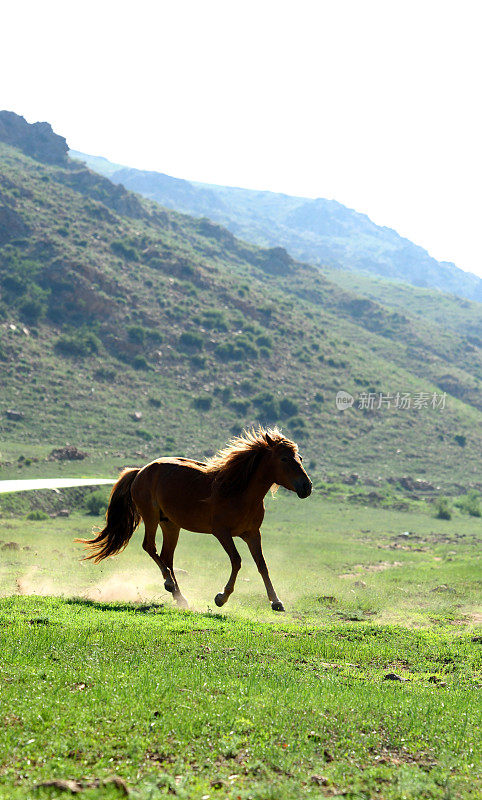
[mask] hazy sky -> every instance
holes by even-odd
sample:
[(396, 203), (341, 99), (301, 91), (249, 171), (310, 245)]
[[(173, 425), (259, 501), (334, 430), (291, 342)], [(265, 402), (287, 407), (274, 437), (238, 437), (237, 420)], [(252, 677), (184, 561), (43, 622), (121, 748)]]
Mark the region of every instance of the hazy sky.
[(482, 51), (480, 40), (482, 6), (479, 0), (315, 0), (242, 0), (187, 0), (67, 2), (17, 0), (2, 7), (0, 58), (0, 107), (25, 115), (28, 121), (47, 120), (75, 148), (135, 167), (156, 170), (187, 179), (334, 199), (369, 215), (377, 224), (388, 225), (427, 249), (433, 256), (482, 275), (482, 211), (481, 102)]

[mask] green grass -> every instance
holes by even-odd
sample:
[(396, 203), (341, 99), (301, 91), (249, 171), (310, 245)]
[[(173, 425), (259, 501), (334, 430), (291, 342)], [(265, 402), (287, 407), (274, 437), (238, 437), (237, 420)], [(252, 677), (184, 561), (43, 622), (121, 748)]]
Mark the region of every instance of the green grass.
[[(2, 764), (0, 797), (60, 796), (56, 789), (34, 793), (31, 787), (53, 777), (89, 781), (117, 774), (124, 778), (136, 797), (144, 798), (175, 794), (180, 797), (286, 798), (323, 796), (310, 777), (321, 774), (333, 794), (367, 799), (380, 791), (385, 798), (477, 797), (474, 773), (478, 743), (475, 710), (477, 647), (468, 634), (448, 631), (413, 631), (394, 626), (330, 625), (322, 629), (278, 623), (271, 625), (234, 620), (215, 614), (182, 613), (154, 605), (140, 607), (35, 598), (10, 598), (1, 602), (2, 646), (2, 752), (9, 754)], [(402, 673), (406, 682), (384, 681), (384, 675), (395, 670)], [(85, 797), (109, 796), (113, 789), (86, 791)], [(212, 781), (225, 781), (221, 792), (212, 787)]]
[[(304, 502), (280, 493), (276, 500), (268, 499), (263, 544), (273, 581), (288, 610), (284, 616), (270, 612), (259, 577), (243, 546), (243, 565), (235, 593), (221, 614), (214, 611), (213, 598), (229, 573), (227, 558), (213, 537), (182, 533), (177, 555), (178, 579), (194, 610), (177, 611), (162, 587), (159, 571), (141, 549), (138, 533), (123, 554), (99, 566), (80, 563), (73, 536), (86, 534), (95, 518), (75, 513), (69, 519), (38, 520), (0, 519), (0, 539), (20, 547), (1, 550), (0, 600), (0, 720), (0, 798), (45, 798), (66, 796), (59, 788), (34, 788), (47, 779), (79, 780), (86, 799), (119, 797), (120, 788), (101, 781), (118, 774), (134, 797), (143, 800), (165, 796), (286, 800), (304, 797), (344, 796), (358, 800), (437, 800), (478, 798), (480, 734), (477, 724), (477, 697), (482, 662), (476, 626), (478, 611), (480, 520), (466, 516), (444, 521), (419, 513), (349, 506), (315, 496)], [(403, 681), (384, 679), (395, 672)]]

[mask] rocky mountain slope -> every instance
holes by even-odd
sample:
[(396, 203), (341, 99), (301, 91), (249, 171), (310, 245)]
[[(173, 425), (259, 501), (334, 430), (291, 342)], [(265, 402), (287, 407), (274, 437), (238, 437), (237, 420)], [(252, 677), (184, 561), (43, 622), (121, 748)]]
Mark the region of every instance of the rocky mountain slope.
[(339, 267), (410, 284), (419, 287), (433, 288), (482, 302), (482, 279), (447, 262), (438, 262), (423, 249), (389, 228), (376, 225), (366, 216), (344, 206), (334, 200), (303, 198), (274, 193), (196, 183), (177, 179), (161, 173), (133, 169), (114, 164), (105, 159), (71, 151), (72, 156), (85, 162), (94, 170), (109, 177), (112, 181), (170, 208), (198, 216), (205, 216), (224, 225), (237, 236), (262, 246), (282, 245), (297, 259), (322, 266)]

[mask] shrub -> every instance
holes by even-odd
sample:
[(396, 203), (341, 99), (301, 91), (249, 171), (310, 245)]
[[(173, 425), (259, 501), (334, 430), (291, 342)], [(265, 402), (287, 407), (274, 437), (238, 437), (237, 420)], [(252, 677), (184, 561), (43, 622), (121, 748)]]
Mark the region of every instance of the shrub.
[(112, 368), (108, 367), (99, 367), (94, 373), (94, 379), (98, 381), (114, 382), (117, 374), (116, 370)]
[(217, 359), (223, 362), (231, 360), (241, 360), (244, 355), (242, 348), (236, 348), (232, 342), (226, 342), (217, 345), (214, 351), (214, 354)]
[(108, 502), (108, 495), (106, 490), (96, 490), (86, 497), (85, 506), (89, 514), (96, 516), (106, 513)]
[(135, 248), (131, 246), (127, 243), (121, 240), (114, 240), (110, 245), (111, 250), (117, 255), (127, 260), (131, 261), (138, 260), (138, 254)]
[(156, 344), (161, 343), (163, 339), (162, 335), (158, 330), (149, 328), (139, 325), (129, 325), (126, 330), (128, 341), (139, 346), (143, 346), (148, 342)]
[(287, 424), (288, 428), (292, 433), (295, 437), (301, 440), (305, 437), (307, 433), (306, 428), (306, 423), (302, 417), (297, 416), (291, 418), (287, 420)]
[(480, 503), (480, 496), (476, 489), (472, 489), (466, 495), (456, 502), (457, 507), (461, 508), (461, 511), (475, 517), (482, 517), (482, 509)]
[(249, 400), (237, 399), (231, 401), (229, 404), (234, 411), (239, 414), (245, 414), (248, 410), (251, 404)]
[(63, 355), (84, 357), (98, 353), (100, 346), (100, 340), (91, 332), (80, 331), (77, 335), (72, 335), (64, 334), (60, 336), (54, 346), (55, 350)]
[(198, 351), (202, 349), (204, 344), (203, 337), (199, 333), (190, 331), (185, 331), (180, 335), (179, 340), (179, 344), (181, 348), (186, 351)]
[(267, 305), (262, 305), (258, 306), (258, 312), (262, 314), (267, 318), (269, 319), (272, 315), (273, 309), (271, 306)]
[(306, 424), (304, 419), (300, 416), (296, 416), (289, 419), (288, 423), (291, 429), (304, 429), (306, 428)]
[(280, 409), (283, 414), (287, 416), (292, 416), (297, 414), (299, 409), (298, 404), (294, 401), (288, 398), (283, 398), (280, 402)]
[(199, 410), (210, 410), (212, 403), (212, 398), (209, 396), (200, 396), (193, 399), (193, 406)]
[(255, 387), (252, 381), (248, 379), (243, 379), (245, 380), (241, 381), (240, 388), (243, 393), (248, 395), (252, 394), (253, 391)]
[(135, 431), (135, 435), (142, 439), (146, 441), (151, 441), (153, 437), (151, 433), (143, 429), (138, 429)]
[(196, 369), (204, 369), (206, 363), (206, 359), (205, 357), (198, 354), (194, 354), (190, 359), (190, 362), (192, 366)]
[(255, 345), (247, 338), (243, 336), (239, 336), (236, 340), (236, 344), (243, 352), (243, 356), (249, 358), (254, 359), (258, 357), (258, 351)]
[(454, 436), (454, 439), (457, 444), (461, 447), (465, 447), (466, 446), (466, 442), (467, 440), (465, 435), (459, 434)]
[(155, 408), (160, 408), (162, 404), (161, 400), (159, 398), (155, 397), (150, 397), (148, 400), (149, 404)]
[(147, 340), (154, 344), (160, 344), (163, 340), (163, 335), (156, 329), (146, 329), (146, 336)]
[(204, 328), (220, 331), (226, 331), (228, 328), (225, 317), (222, 311), (216, 310), (208, 310), (203, 313), (201, 321)]
[(225, 342), (217, 345), (214, 352), (215, 356), (220, 360), (224, 362), (232, 360), (233, 361), (238, 361), (247, 358), (251, 358), (252, 360), (258, 356), (258, 349), (246, 338), (241, 336), (236, 338), (235, 343), (231, 342)]
[(91, 332), (83, 333), (81, 341), (85, 350), (88, 354), (97, 354), (101, 346), (101, 343), (99, 339), (95, 334)]
[(259, 413), (270, 420), (276, 419), (279, 415), (280, 410), (278, 402), (272, 393), (266, 391), (257, 394), (253, 399), (253, 404)]
[(438, 499), (435, 505), (436, 509), (436, 518), (440, 519), (449, 520), (452, 518), (452, 513), (449, 501), (447, 497), (442, 496), (438, 498)]
[(127, 337), (130, 342), (136, 344), (143, 345), (145, 341), (146, 337), (146, 329), (142, 326), (136, 325), (132, 325), (127, 327)]
[(1, 282), (4, 289), (14, 295), (19, 295), (23, 294), (27, 291), (28, 285), (28, 280), (25, 276), (21, 275), (14, 275), (8, 274), (3, 277)]
[(38, 521), (45, 520), (49, 518), (49, 515), (45, 512), (41, 510), (32, 510), (27, 514), (26, 518), (27, 520)]
[(261, 335), (256, 338), (256, 344), (260, 347), (264, 347), (268, 349), (272, 349), (272, 340), (269, 336), (265, 335)]
[[(196, 286), (192, 282), (187, 280), (179, 281), (179, 287), (182, 291), (183, 295), (188, 296), (197, 296), (198, 292)], [(187, 265), (183, 268), (183, 272), (186, 272), (191, 275), (195, 275), (195, 269)]]
[(216, 387), (214, 390), (214, 394), (221, 397), (223, 403), (228, 403), (228, 402), (232, 396), (233, 391), (231, 387)]
[(46, 313), (46, 304), (38, 298), (25, 298), (19, 305), (19, 311), (22, 317), (27, 323), (34, 324), (38, 322)]
[(135, 370), (148, 370), (149, 368), (148, 363), (143, 355), (138, 355), (133, 358), (132, 365)]

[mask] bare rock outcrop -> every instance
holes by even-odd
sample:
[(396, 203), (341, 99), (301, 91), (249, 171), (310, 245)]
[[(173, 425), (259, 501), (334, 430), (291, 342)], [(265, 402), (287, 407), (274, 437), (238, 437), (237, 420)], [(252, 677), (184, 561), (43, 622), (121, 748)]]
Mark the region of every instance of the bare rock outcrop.
[(46, 122), (38, 122), (30, 124), (21, 116), (9, 111), (0, 111), (0, 141), (18, 148), (27, 155), (45, 163), (65, 166), (68, 162), (68, 146), (65, 138), (54, 133), (50, 124)]

